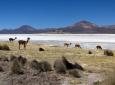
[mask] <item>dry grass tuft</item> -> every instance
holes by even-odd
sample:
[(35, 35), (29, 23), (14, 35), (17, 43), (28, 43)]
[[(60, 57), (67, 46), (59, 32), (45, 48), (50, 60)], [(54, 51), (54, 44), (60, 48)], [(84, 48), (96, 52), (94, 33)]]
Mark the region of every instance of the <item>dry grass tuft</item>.
[(111, 56), (113, 56), (115, 54), (111, 51), (113, 50), (104, 50), (104, 55)]

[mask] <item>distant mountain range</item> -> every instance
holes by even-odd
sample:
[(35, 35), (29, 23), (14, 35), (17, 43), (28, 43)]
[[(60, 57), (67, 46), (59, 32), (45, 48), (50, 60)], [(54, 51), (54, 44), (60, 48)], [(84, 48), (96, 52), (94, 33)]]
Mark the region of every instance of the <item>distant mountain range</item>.
[(6, 29), (0, 30), (0, 34), (31, 34), (40, 33), (44, 33), (59, 34), (63, 34), (65, 33), (76, 34), (74, 33), (79, 34), (88, 34), (86, 33), (91, 34), (114, 34), (115, 32), (115, 25), (101, 26), (99, 26), (95, 24), (88, 21), (81, 21), (79, 22), (78, 22), (70, 26), (63, 27), (59, 28), (53, 28), (39, 29), (33, 27), (28, 25), (24, 25), (16, 29)]

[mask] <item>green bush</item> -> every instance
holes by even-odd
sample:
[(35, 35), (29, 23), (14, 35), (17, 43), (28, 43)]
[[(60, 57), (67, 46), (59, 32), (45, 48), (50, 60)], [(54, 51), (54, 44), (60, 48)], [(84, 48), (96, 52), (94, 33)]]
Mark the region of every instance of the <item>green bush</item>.
[(104, 50), (104, 55), (111, 56), (115, 55), (114, 54), (112, 50)]

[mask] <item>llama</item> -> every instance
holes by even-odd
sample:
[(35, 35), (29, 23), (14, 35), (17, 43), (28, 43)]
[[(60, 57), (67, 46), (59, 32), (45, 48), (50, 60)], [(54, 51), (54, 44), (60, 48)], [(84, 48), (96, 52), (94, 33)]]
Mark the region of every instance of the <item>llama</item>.
[(102, 47), (99, 45), (97, 45), (96, 48), (102, 50)]
[(80, 44), (75, 44), (75, 47), (80, 48), (81, 48)]
[(18, 38), (16, 36), (13, 40), (13, 38), (9, 38), (9, 41), (12, 42)]
[(65, 48), (66, 47), (69, 47), (69, 45), (73, 44), (71, 43), (64, 43)]
[(23, 45), (25, 50), (28, 42), (29, 42), (30, 38), (27, 38), (26, 42), (25, 40), (20, 40), (18, 41), (19, 45), (19, 50), (20, 48), (20, 46)]

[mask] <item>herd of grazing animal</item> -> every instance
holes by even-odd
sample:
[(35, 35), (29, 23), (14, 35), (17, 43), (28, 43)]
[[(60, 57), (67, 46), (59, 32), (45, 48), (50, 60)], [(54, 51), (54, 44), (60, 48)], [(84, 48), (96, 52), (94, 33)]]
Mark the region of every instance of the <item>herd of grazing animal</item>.
[(65, 48), (66, 47), (69, 47), (72, 43), (64, 43)]
[[(68, 47), (73, 43), (64, 43), (64, 47)], [(74, 47), (79, 48), (81, 48), (81, 45), (78, 43), (76, 43)], [(102, 50), (102, 48), (99, 44), (98, 46), (97, 44), (96, 49)]]
[[(26, 49), (26, 47), (30, 39), (28, 36), (27, 40), (19, 40), (18, 42), (19, 46), (19, 50), (21, 45), (25, 48), (23, 49)], [(12, 42), (16, 40), (18, 38), (16, 37), (14, 38), (9, 38), (9, 41)]]
[[(27, 40), (19, 40), (18, 42), (19, 46), (19, 50), (21, 46), (25, 47), (23, 48), (26, 49), (26, 47), (30, 39), (28, 36)], [(18, 38), (16, 37), (14, 38), (9, 38), (9, 41), (12, 42), (16, 40)], [(68, 47), (73, 43), (64, 43), (64, 47)], [(75, 46), (77, 48), (81, 48), (81, 45), (78, 43), (76, 43)], [(102, 48), (99, 44), (98, 46), (97, 44), (96, 49), (98, 49), (102, 50)], [(41, 47), (39, 50), (41, 51)], [(44, 50), (43, 48), (42, 50)]]

